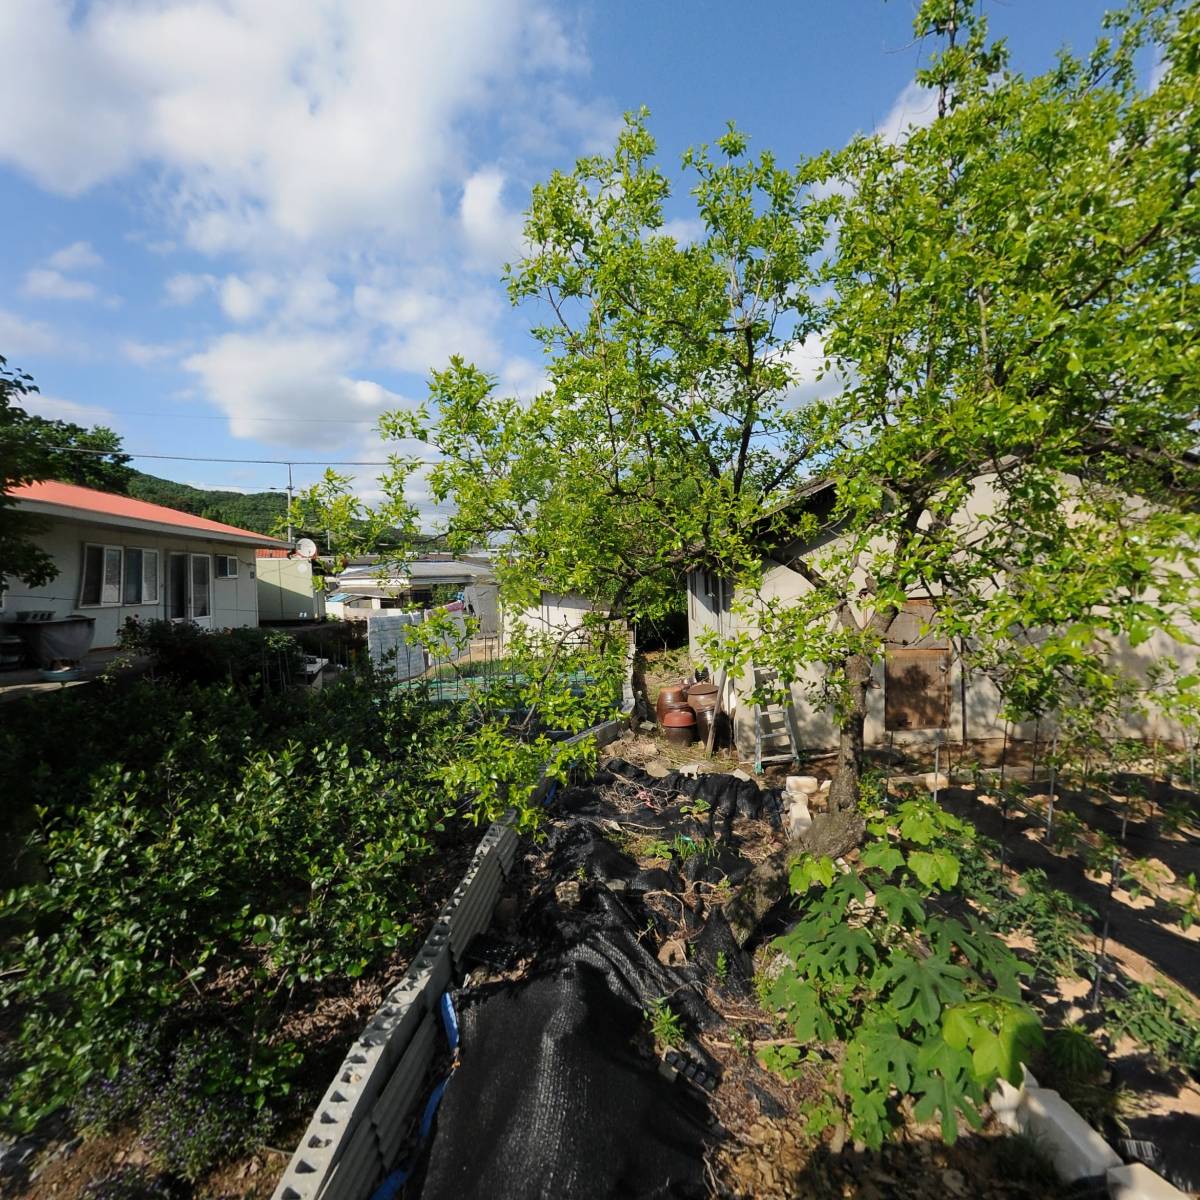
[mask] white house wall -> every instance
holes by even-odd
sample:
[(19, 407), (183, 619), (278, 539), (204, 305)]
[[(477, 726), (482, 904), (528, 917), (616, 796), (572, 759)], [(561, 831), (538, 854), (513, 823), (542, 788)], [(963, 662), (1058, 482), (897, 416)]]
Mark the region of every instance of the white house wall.
[[(952, 652), (950, 668), (950, 714), (946, 730), (886, 731), (884, 716), (884, 662), (875, 662), (864, 735), (867, 745), (928, 743), (940, 737), (950, 740), (987, 740), (1005, 736), (998, 690), (988, 677), (968, 670), (964, 682), (960, 658)], [(1200, 666), (1200, 624), (1183, 622), (1181, 632), (1189, 641), (1176, 641), (1164, 633), (1156, 633), (1143, 645), (1135, 648), (1122, 638), (1113, 646), (1113, 671), (1145, 682), (1151, 664), (1166, 657), (1188, 672)], [(713, 585), (699, 572), (690, 574), (688, 586), (689, 643), (694, 662), (705, 662), (700, 637), (709, 630), (724, 635), (739, 631), (754, 632), (756, 624), (751, 614), (718, 611)], [(792, 688), (794, 724), (801, 749), (824, 750), (834, 746), (838, 738), (830, 710), (815, 703), (808, 685), (820, 682), (821, 668), (811, 667)], [(737, 744), (743, 753), (752, 754), (755, 738), (753, 709), (746, 699), (754, 686), (750, 669), (734, 682), (730, 701)], [(811, 589), (809, 584), (796, 572), (769, 559), (764, 568), (760, 594), (762, 600), (792, 601)], [(1158, 737), (1174, 742), (1183, 741), (1183, 729), (1160, 714), (1143, 717), (1130, 714), (1117, 731), (1125, 736)], [(992, 510), (995, 495), (989, 478), (979, 478), (959, 518), (964, 531)], [(1052, 735), (1053, 724), (1027, 722), (1008, 728), (1009, 737), (1025, 740)], [(818, 566), (829, 541), (811, 550), (804, 556)], [(731, 607), (740, 608), (756, 597), (739, 591)], [(861, 584), (866, 582), (867, 564), (860, 568)], [(770, 727), (781, 730), (781, 718)], [(776, 748), (787, 744), (782, 738), (774, 744)], [(874, 548), (885, 549), (881, 538)]]
[[(188, 534), (141, 533), (130, 529), (117, 529), (90, 522), (48, 519), (36, 536), (36, 543), (51, 557), (60, 572), (54, 580), (40, 588), (31, 588), (12, 578), (4, 600), (3, 619), (11, 619), (16, 612), (31, 610), (53, 611), (56, 617), (79, 613), (96, 618), (92, 648), (115, 647), (121, 627), (130, 616), (145, 620), (165, 618), (167, 601), (166, 574), (168, 553), (176, 552), (237, 557), (239, 566), (237, 579), (216, 579), (214, 563), (211, 568), (212, 624), (213, 629), (258, 625), (258, 606), (255, 573), (255, 548)], [(85, 606), (80, 604), (81, 578), (85, 543), (159, 551), (159, 601), (154, 604)]]
[(543, 593), (538, 607), (521, 610), (505, 610), (503, 614), (504, 638), (511, 638), (519, 630), (534, 638), (556, 636), (582, 629), (585, 614), (594, 610), (595, 606), (582, 596), (571, 594), (563, 595)]

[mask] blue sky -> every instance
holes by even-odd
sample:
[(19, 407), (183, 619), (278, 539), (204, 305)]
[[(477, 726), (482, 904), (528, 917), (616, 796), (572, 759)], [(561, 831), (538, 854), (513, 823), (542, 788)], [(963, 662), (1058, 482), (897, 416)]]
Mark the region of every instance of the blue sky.
[[(785, 162), (843, 143), (857, 131), (895, 128), (929, 107), (909, 84), (922, 49), (911, 40), (912, 0), (782, 0), (773, 4), (701, 0), (611, 0), (582, 4), (515, 0), (98, 0), (0, 0), (0, 43), (10, 48), (0, 85), (0, 247), (6, 267), (0, 303), (0, 353), (35, 376), (43, 394), (32, 410), (118, 429), (128, 450), (179, 455), (330, 461), (381, 457), (371, 426), (380, 411), (421, 400), (428, 369), (460, 351), (520, 394), (537, 389), (544, 365), (526, 331), (533, 314), (508, 308), (499, 268), (519, 247), (520, 214), (532, 183), (611, 142), (623, 111), (647, 104), (664, 162), (674, 168), (687, 145), (715, 138), (731, 118)], [(1092, 0), (986, 0), (992, 31), (1008, 38), (1017, 69), (1040, 71), (1063, 43), (1082, 51), (1093, 43), (1106, 4)], [(286, 484), (286, 467), (146, 460), (135, 466), (199, 485), (256, 489)], [(297, 484), (314, 480), (320, 467), (299, 467)], [(688, 216), (687, 194), (679, 194), (671, 216)]]

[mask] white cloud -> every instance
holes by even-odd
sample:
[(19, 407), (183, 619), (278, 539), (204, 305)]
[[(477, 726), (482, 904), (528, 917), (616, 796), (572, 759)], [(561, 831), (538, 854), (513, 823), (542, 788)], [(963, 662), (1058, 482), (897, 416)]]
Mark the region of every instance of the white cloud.
[(456, 289), (451, 281), (432, 279), (421, 285), (390, 287), (367, 283), (357, 286), (354, 293), (354, 307), (358, 315), (390, 331), (382, 346), (382, 358), (392, 367), (423, 376), (446, 365), (451, 355), (458, 354), (488, 370), (498, 368), (504, 356), (493, 333), (502, 307), (494, 292), (460, 286)]
[(178, 273), (169, 277), (164, 283), (165, 303), (174, 306), (185, 306), (191, 304), (203, 293), (214, 289), (218, 282), (215, 276), (207, 274)]
[[(200, 395), (228, 416), (233, 435), (292, 445), (332, 445), (339, 427), (287, 421), (286, 417), (370, 417), (406, 401), (371, 377), (383, 369), (423, 376), (459, 353), (499, 376), (505, 390), (530, 396), (544, 385), (543, 369), (505, 345), (507, 307), (494, 270), (521, 252), (521, 200), (550, 164), (609, 143), (620, 122), (611, 107), (578, 95), (578, 75), (588, 66), (573, 24), (551, 0), (448, 0), (426, 5), (354, 0), (1, 0), (0, 38), (22, 46), (21, 61), (0, 74), (0, 159), (54, 193), (75, 197), (101, 184), (138, 188), (149, 228), (126, 235), (156, 253), (184, 248), (224, 260), (178, 271), (163, 282), (162, 304), (181, 308), (211, 299), (195, 319), (224, 321), (228, 331), (191, 340), (159, 345), (131, 333), (118, 347), (126, 359), (146, 368), (182, 356)], [(81, 241), (36, 266), (32, 286), (43, 297), (105, 299), (81, 272), (101, 264)], [(26, 340), (50, 345), (49, 332), (25, 322)]]
[(921, 128), (930, 125), (937, 117), (937, 93), (912, 81), (900, 92), (888, 113), (873, 132), (889, 144), (899, 144), (911, 128)]
[(29, 270), (24, 277), (22, 289), (25, 294), (39, 299), (72, 300), (88, 300), (98, 297), (98, 288), (89, 281), (73, 279), (54, 269), (40, 267)]
[(18, 366), (16, 356), (34, 354), (48, 354), (60, 349), (60, 339), (50, 327), (43, 322), (26, 319), (6, 310), (0, 309), (0, 352), (8, 358), (10, 366)]
[(277, 292), (277, 282), (268, 275), (258, 274), (248, 279), (243, 279), (236, 275), (229, 276), (222, 282), (220, 290), (220, 301), (223, 311), (232, 319), (238, 322), (246, 322), (257, 318), (262, 312), (266, 301)]
[[(232, 435), (297, 446), (312, 441), (314, 426), (298, 419), (334, 416), (350, 420), (374, 417), (387, 409), (408, 405), (405, 399), (371, 380), (353, 377), (351, 364), (361, 358), (361, 347), (351, 338), (337, 334), (225, 334), (203, 352), (187, 357), (183, 365), (200, 378), (206, 397), (229, 417)], [(296, 425), (288, 425), (288, 417), (298, 418)], [(252, 418), (270, 418), (270, 424)]]
[(697, 241), (704, 236), (706, 225), (702, 219), (695, 217), (669, 218), (655, 234), (668, 236), (674, 239), (680, 247), (685, 247)]
[(284, 320), (291, 323), (310, 323), (320, 325), (330, 324), (342, 317), (348, 307), (337, 285), (326, 274), (310, 269), (287, 281), (281, 315)]
[(460, 207), (460, 219), (468, 244), (475, 255), (484, 262), (492, 261), (497, 264), (514, 259), (520, 252), (522, 237), (522, 214), (505, 209), (502, 197), (505, 181), (505, 175), (495, 167), (478, 171), (468, 178), (464, 186)]
[[(22, 287), (24, 293), (35, 298), (59, 300), (89, 300), (99, 298), (101, 294), (95, 283), (70, 276), (66, 272), (93, 269), (102, 265), (103, 260), (86, 241), (78, 241), (56, 251), (45, 259), (43, 265), (32, 268), (25, 275)], [(118, 302), (115, 297), (105, 297), (105, 303), (111, 306)]]
[(98, 268), (103, 264), (103, 260), (87, 241), (77, 241), (60, 249), (49, 256), (45, 262), (48, 267), (61, 271), (74, 271)]
[(846, 380), (833, 362), (826, 373), (825, 366), (827, 356), (823, 335), (815, 330), (806, 336), (804, 340), (791, 348), (784, 360), (791, 369), (793, 380), (792, 398), (800, 405), (837, 394), (846, 384)]
[(30, 413), (48, 418), (72, 422), (86, 426), (97, 424), (112, 424), (113, 413), (101, 406), (83, 404), (38, 393), (28, 395), (22, 399), (20, 406)]
[(529, 359), (517, 356), (505, 360), (498, 373), (497, 386), (501, 394), (514, 396), (523, 400), (530, 400), (547, 389), (549, 383), (545, 368), (542, 364)]
[(293, 0), (117, 0), (81, 8), (69, 0), (7, 0), (0, 8), (0, 41), (22, 47), (0, 78), (0, 158), (29, 173), (47, 190), (73, 196), (145, 163), (162, 171), (174, 212), (191, 244), (209, 251), (260, 246), (264, 236), (294, 242), (366, 232), (412, 243), (428, 240), (445, 222), (444, 188), (462, 181), (468, 129), (474, 118), (504, 111), (510, 94), (524, 89), (530, 120), (552, 124), (556, 105), (569, 99), (564, 78), (581, 67), (582, 58), (552, 7), (541, 0), (444, 0), (439, 4), (321, 3)]

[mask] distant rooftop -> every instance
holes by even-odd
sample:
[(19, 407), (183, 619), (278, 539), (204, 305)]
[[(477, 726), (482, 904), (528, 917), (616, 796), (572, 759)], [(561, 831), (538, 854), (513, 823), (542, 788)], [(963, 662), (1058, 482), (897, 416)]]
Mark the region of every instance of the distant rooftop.
[(343, 589), (360, 585), (377, 587), (387, 585), (397, 589), (444, 584), (468, 585), (493, 581), (491, 565), (482, 560), (460, 559), (440, 555), (415, 560), (402, 568), (383, 566), (377, 564), (351, 566), (337, 575), (338, 586)]

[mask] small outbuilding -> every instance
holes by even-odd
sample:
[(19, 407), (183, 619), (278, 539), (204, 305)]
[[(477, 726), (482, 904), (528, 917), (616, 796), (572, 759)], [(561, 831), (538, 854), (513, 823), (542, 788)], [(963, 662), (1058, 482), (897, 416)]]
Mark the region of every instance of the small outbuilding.
[(265, 623), (283, 623), (322, 620), (326, 614), (326, 603), (323, 581), (319, 575), (314, 575), (312, 561), (292, 551), (276, 548), (259, 548), (257, 552), (256, 565), (259, 620)]
[[(942, 635), (937, 622), (938, 595), (914, 590), (886, 634), (883, 656), (873, 666), (864, 735), (867, 746), (1031, 740), (1052, 735), (1053, 721), (1009, 725), (1003, 720), (1001, 691), (989, 675), (972, 667), (970, 648)], [(724, 639), (757, 632), (758, 615), (767, 603), (784, 604), (807, 593), (811, 586), (795, 566), (798, 561), (819, 562), (821, 552), (841, 535), (830, 519), (836, 497), (832, 482), (818, 478), (763, 516), (761, 587), (755, 593), (738, 589), (712, 571), (695, 569), (686, 578), (689, 643), (693, 661), (704, 665), (706, 635)], [(728, 679), (722, 705), (732, 714), (735, 742), (743, 755), (755, 755), (758, 728), (764, 729), (772, 751), (786, 750), (790, 739), (800, 751), (823, 751), (836, 747), (838, 736), (833, 711), (814, 700), (823, 673), (819, 666), (805, 667), (791, 689), (789, 706), (756, 709), (751, 696), (762, 676), (751, 663), (735, 678)], [(1114, 671), (1145, 682), (1151, 662), (1166, 658), (1189, 670), (1199, 667), (1200, 626), (1194, 623), (1183, 631), (1188, 640), (1177, 642), (1157, 630), (1147, 642), (1135, 647), (1125, 638), (1116, 638), (1110, 652)], [(1133, 737), (1152, 737), (1183, 744), (1183, 729), (1163, 717), (1130, 712), (1120, 723), (1119, 733)], [(771, 515), (801, 510), (816, 518), (816, 531), (809, 539), (781, 544), (769, 534)], [(992, 513), (997, 501), (989, 479), (979, 477), (962, 511), (967, 522)]]

